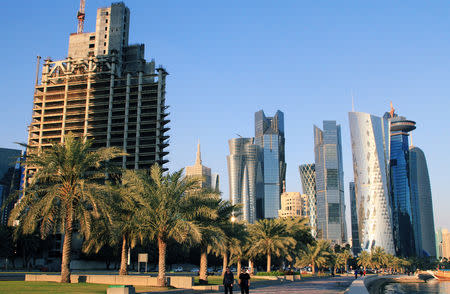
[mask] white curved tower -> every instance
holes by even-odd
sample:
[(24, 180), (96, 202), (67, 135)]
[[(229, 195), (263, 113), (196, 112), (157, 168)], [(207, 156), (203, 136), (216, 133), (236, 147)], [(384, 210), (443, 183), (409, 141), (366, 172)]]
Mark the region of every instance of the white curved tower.
[(392, 224), (389, 194), (389, 150), (390, 146), (389, 125), (387, 120), (370, 114), (358, 112), (349, 112), (349, 120), (351, 135), (351, 139), (355, 184), (357, 216), (358, 220), (358, 230), (362, 250), (370, 250), (374, 247), (380, 246), (388, 253), (395, 254), (393, 238)]

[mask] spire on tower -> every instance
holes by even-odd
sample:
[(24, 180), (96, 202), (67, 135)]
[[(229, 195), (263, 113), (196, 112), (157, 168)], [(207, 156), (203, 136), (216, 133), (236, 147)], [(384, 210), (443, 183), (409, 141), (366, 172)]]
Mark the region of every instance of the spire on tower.
[(392, 101), (390, 103), (390, 112), (389, 112), (392, 119), (394, 116), (394, 112), (395, 110), (393, 106)]
[(197, 150), (196, 159), (196, 163), (197, 165), (201, 165), (202, 163), (201, 157), (200, 144), (200, 140), (198, 143)]

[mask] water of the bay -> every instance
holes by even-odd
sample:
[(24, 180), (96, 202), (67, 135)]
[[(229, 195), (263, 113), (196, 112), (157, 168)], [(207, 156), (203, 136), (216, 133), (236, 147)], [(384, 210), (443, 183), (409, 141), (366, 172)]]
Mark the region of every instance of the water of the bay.
[(400, 294), (409, 293), (413, 294), (420, 293), (426, 294), (431, 293), (450, 293), (450, 282), (440, 282), (433, 280), (426, 283), (395, 283), (386, 285), (384, 292), (386, 294)]

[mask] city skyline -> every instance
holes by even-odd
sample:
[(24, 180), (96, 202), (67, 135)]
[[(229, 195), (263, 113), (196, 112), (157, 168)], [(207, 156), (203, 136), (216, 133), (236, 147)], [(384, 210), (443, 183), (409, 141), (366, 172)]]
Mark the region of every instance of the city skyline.
[[(294, 17), (289, 8), (299, 14), (301, 6), (287, 4), (285, 8), (275, 8), (264, 2), (254, 12), (248, 3), (241, 7), (223, 7), (218, 4), (207, 6), (205, 19), (187, 25), (180, 40), (172, 40), (169, 36), (175, 36), (180, 24), (188, 18), (180, 12), (187, 8), (182, 4), (178, 7), (159, 3), (151, 10), (164, 12), (151, 18), (145, 18), (145, 4), (128, 1), (127, 5), (133, 13), (132, 20), (133, 39), (148, 44), (150, 51), (145, 57), (156, 56), (159, 63), (165, 64), (169, 73), (167, 101), (171, 108), (171, 142), (168, 168), (175, 170), (190, 164), (197, 139), (201, 140), (205, 150), (204, 159), (212, 169), (218, 171), (222, 179), (223, 198), (228, 199), (228, 180), (226, 169), (227, 140), (238, 133), (244, 136), (252, 136), (251, 113), (263, 107), (269, 114), (280, 108), (285, 112), (287, 178), (287, 191), (301, 191), (297, 165), (313, 160), (311, 126), (325, 119), (337, 120), (342, 126), (345, 187), (353, 176), (347, 114), (351, 107), (351, 96), (353, 90), (356, 110), (381, 116), (391, 100), (403, 115), (417, 119), (418, 129), (414, 135), (414, 142), (424, 150), (428, 161), (435, 213), (436, 227), (450, 227), (450, 219), (443, 214), (449, 206), (445, 186), (445, 168), (450, 163), (439, 146), (450, 144), (448, 137), (438, 135), (437, 131), (449, 125), (445, 118), (448, 111), (447, 60), (442, 58), (448, 46), (445, 37), (440, 37), (448, 8), (432, 8), (416, 3), (412, 5), (387, 5), (394, 12), (382, 21), (376, 17), (383, 13), (378, 5), (353, 8), (341, 7), (342, 15), (335, 16), (339, 29), (350, 28), (362, 21), (363, 26), (346, 35), (338, 34), (333, 38), (332, 22), (322, 28), (318, 21), (313, 21), (310, 27), (300, 25), (279, 35), (279, 43), (291, 45), (294, 49), (302, 48), (300, 56), (271, 41), (267, 49), (252, 46), (237, 33), (237, 43), (233, 35), (241, 24), (244, 32), (250, 32), (250, 39), (260, 46), (264, 37), (258, 35), (248, 20), (243, 21), (243, 15), (251, 15), (255, 24), (259, 24), (268, 10), (275, 9), (274, 23), (279, 25), (269, 30), (279, 30), (289, 24), (307, 24), (311, 19)], [(50, 56), (55, 59), (63, 58), (66, 51), (68, 33), (76, 31), (75, 14), (79, 2), (45, 3), (40, 7), (34, 3), (27, 7), (14, 7), (4, 21), (10, 25), (19, 14), (37, 15), (51, 9), (53, 17), (31, 25), (32, 18), (16, 25), (5, 35), (10, 48), (1, 48), (3, 55), (19, 59), (10, 71), (2, 73), (1, 86), (6, 92), (3, 98), (13, 102), (1, 122), (9, 128), (3, 131), (0, 146), (6, 148), (19, 148), (13, 142), (26, 142), (26, 126), (30, 121), (36, 55)], [(216, 25), (203, 31), (195, 30), (199, 36), (186, 33), (214, 18), (223, 8), (227, 11), (235, 9), (238, 13), (233, 18), (237, 23), (225, 29)], [(86, 31), (94, 31), (95, 8), (109, 5), (108, 0), (87, 3)], [(306, 11), (314, 12), (322, 18), (330, 14), (335, 4), (323, 9), (313, 5), (306, 7)], [(207, 87), (201, 91), (194, 83), (203, 84), (199, 78), (190, 78), (193, 69), (209, 78)], [(350, 12), (354, 14), (355, 10), (369, 12), (366, 21), (360, 17), (346, 18)], [(55, 34), (44, 43), (38, 37), (42, 31), (54, 30)], [(217, 31), (230, 44), (220, 49), (223, 44), (215, 38), (207, 38)], [(236, 66), (223, 67), (222, 60), (234, 55)], [(331, 48), (338, 48), (337, 55), (323, 49), (341, 37), (345, 37)], [(174, 15), (169, 17), (176, 24), (163, 25), (169, 7)], [(372, 40), (384, 37), (385, 41), (373, 50), (364, 50), (378, 44)], [(281, 89), (269, 83), (280, 74)], [(239, 104), (239, 110), (233, 109), (227, 110), (224, 105)], [(199, 118), (213, 122), (200, 128)], [(404, 9), (406, 13), (398, 20), (395, 11)], [(151, 30), (137, 27), (138, 23), (147, 23)], [(238, 69), (243, 66), (252, 74), (242, 74)], [(227, 89), (230, 79), (237, 82), (232, 89)], [(337, 79), (335, 74), (346, 65), (346, 69)], [(327, 90), (319, 87), (324, 81), (330, 84)], [(420, 45), (423, 41), (433, 45), (426, 48)], [(283, 12), (287, 15), (285, 22), (279, 17)], [(197, 118), (191, 118), (194, 112), (202, 112)], [(296, 32), (303, 32), (300, 37), (292, 38)], [(232, 44), (237, 48), (226, 54)], [(204, 53), (213, 48), (214, 55)], [(347, 224), (349, 219), (349, 205), (347, 205)], [(297, 38), (308, 42), (295, 43)], [(375, 23), (378, 30), (369, 29)], [(346, 189), (346, 204), (350, 203)], [(255, 56), (249, 54), (257, 48)], [(225, 69), (221, 77), (216, 74)], [(324, 40), (331, 35), (330, 43)], [(421, 85), (413, 85), (419, 79)]]

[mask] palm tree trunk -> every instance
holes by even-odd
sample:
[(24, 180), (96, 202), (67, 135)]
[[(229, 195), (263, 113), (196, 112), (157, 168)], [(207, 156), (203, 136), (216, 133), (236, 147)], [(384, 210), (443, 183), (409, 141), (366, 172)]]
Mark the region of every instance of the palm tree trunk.
[(267, 255), (267, 272), (270, 272), (271, 270), (271, 255), (269, 252)]
[(159, 270), (158, 274), (157, 281), (158, 286), (165, 286), (166, 282), (165, 280), (166, 276), (165, 277), (166, 266), (165, 261), (166, 263), (165, 257), (166, 259), (166, 251), (167, 245), (165, 241), (164, 242), (163, 237), (162, 235), (158, 235), (158, 239), (159, 259)]
[(223, 263), (222, 276), (224, 275), (226, 271), (226, 267), (228, 266), (228, 255), (226, 251), (223, 254)]
[(250, 275), (253, 275), (254, 270), (254, 266), (252, 260), (250, 260), (249, 259), (248, 264), (250, 268)]
[(128, 275), (127, 266), (127, 241), (125, 233), (122, 237), (123, 241), (122, 244), (121, 259), (121, 263), (119, 273), (119, 275)]
[(200, 284), (206, 284), (207, 282), (207, 248), (204, 246), (202, 246), (201, 249), (200, 260), (199, 279)]
[(62, 257), (61, 270), (61, 283), (70, 283), (70, 273), (71, 251), (72, 240), (73, 228), (73, 213), (71, 208), (68, 208), (66, 214), (67, 212), (65, 223), (64, 237)]
[(238, 257), (237, 264), (237, 275), (239, 276), (241, 272), (241, 261), (240, 257)]
[(311, 261), (312, 274), (314, 275), (315, 273), (315, 261), (313, 258)]

